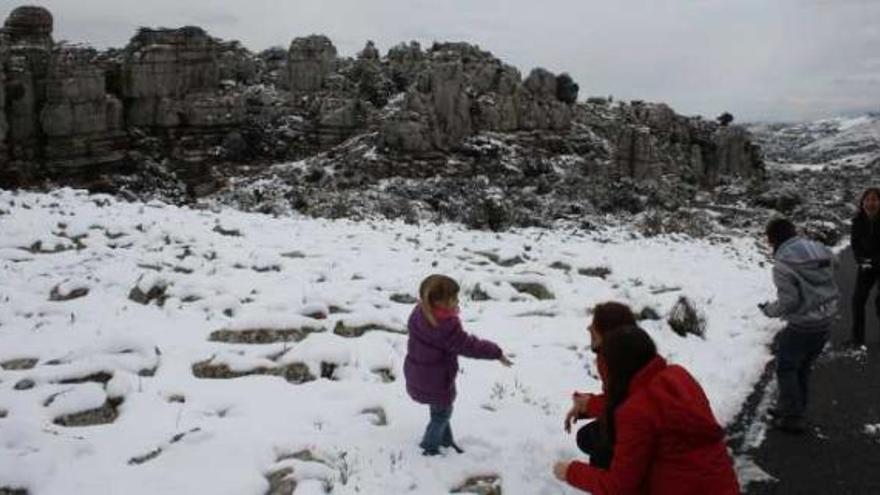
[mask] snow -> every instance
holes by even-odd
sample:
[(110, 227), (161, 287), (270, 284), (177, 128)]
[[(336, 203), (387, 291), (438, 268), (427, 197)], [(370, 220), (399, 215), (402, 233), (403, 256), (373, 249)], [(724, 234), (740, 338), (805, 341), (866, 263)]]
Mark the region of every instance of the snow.
[[(260, 494), (267, 492), (270, 474), (289, 467), (299, 493), (447, 493), (473, 475), (498, 475), (505, 494), (576, 493), (552, 478), (552, 463), (578, 456), (573, 437), (561, 430), (572, 390), (599, 389), (586, 331), (588, 307), (609, 299), (626, 301), (637, 311), (648, 305), (665, 316), (682, 294), (690, 297), (707, 316), (706, 339), (678, 337), (663, 320), (642, 322), (666, 357), (687, 367), (703, 385), (720, 421), (730, 423), (769, 359), (767, 345), (779, 324), (761, 316), (754, 304), (772, 295), (765, 254), (749, 237), (723, 242), (662, 237), (644, 239), (624, 229), (596, 233), (531, 229), (500, 234), (470, 231), (456, 225), (411, 225), (382, 221), (361, 223), (189, 209), (154, 203), (142, 205), (66, 189), (47, 194), (0, 191), (0, 363), (29, 357), (38, 360), (33, 369), (0, 369), (0, 455), (0, 487), (22, 487), (39, 494), (86, 493), (173, 494), (177, 493)], [(498, 342), (516, 364), (508, 370), (498, 363), (463, 359), (452, 426), (467, 454), (424, 458), (417, 445), (428, 419), (428, 409), (409, 400), (404, 389), (402, 366), (406, 351), (405, 324), (413, 305), (391, 301), (392, 294), (414, 295), (422, 277), (434, 272), (449, 274), (462, 284), (462, 316), (467, 330)], [(75, 427), (54, 423), (59, 416), (100, 408), (110, 399), (122, 400), (112, 423)], [(251, 343), (209, 340), (213, 331), (263, 331), (262, 336), (309, 328), (303, 339), (277, 338)], [(232, 378), (199, 378), (193, 373), (196, 362), (254, 375)], [(135, 285), (145, 293), (153, 286), (165, 286), (165, 298), (143, 305), (128, 298)], [(513, 283), (541, 283), (556, 296), (545, 301), (517, 291)], [(63, 291), (87, 286), (87, 296), (50, 303), (49, 294), (59, 283)], [(313, 378), (302, 382), (284, 378), (295, 365), (304, 365)], [(578, 268), (609, 267), (606, 279), (579, 275)], [(337, 335), (338, 324), (348, 328), (370, 325), (362, 336)], [(468, 296), (478, 285), (490, 300), (476, 302)], [(34, 388), (15, 390), (22, 379), (34, 380)], [(25, 250), (41, 240), (44, 250)], [(94, 377), (102, 372), (111, 377), (106, 383)], [(549, 268), (556, 261), (572, 269)]]
[(880, 142), (880, 118), (865, 116), (860, 118), (841, 120), (836, 123), (837, 132), (827, 137), (824, 137), (804, 147), (804, 151), (814, 152), (840, 149), (855, 148), (862, 146), (866, 143), (876, 143)]
[(852, 118), (842, 118), (838, 120), (838, 129), (841, 131), (846, 131), (855, 127), (861, 126), (866, 124), (870, 124), (873, 120), (872, 117), (865, 115)]
[(880, 440), (880, 423), (876, 424), (866, 424), (864, 428), (864, 433), (869, 436), (878, 440)]
[(855, 167), (856, 168), (868, 166), (880, 157), (880, 116), (873, 114), (854, 117), (841, 117), (810, 122), (787, 124), (756, 124), (749, 127), (764, 149), (771, 162), (777, 161), (782, 163), (773, 165), (783, 168), (789, 168), (794, 171), (808, 170), (821, 170), (825, 168)]

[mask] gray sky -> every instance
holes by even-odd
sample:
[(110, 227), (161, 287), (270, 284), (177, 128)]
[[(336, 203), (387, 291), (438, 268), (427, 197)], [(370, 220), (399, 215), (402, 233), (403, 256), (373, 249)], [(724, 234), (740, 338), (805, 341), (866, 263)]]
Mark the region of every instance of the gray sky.
[[(373, 39), (383, 52), (396, 43), (416, 39), (426, 46), (432, 41), (459, 40), (474, 42), (527, 74), (534, 65), (571, 73), (581, 87), (581, 96), (610, 94), (618, 98), (667, 102), (681, 113), (714, 116), (728, 110), (741, 120), (801, 120), (880, 110), (880, 0), (363, 0), (30, 0), (49, 8), (55, 16), (55, 40), (86, 41), (98, 47), (125, 45), (138, 26), (167, 27), (194, 24), (206, 28), (213, 36), (240, 40), (253, 51), (276, 45), (287, 46), (293, 37), (317, 33), (328, 34), (342, 55), (351, 55), (362, 48), (367, 39)], [(0, 0), (0, 14), (4, 16), (22, 1)]]

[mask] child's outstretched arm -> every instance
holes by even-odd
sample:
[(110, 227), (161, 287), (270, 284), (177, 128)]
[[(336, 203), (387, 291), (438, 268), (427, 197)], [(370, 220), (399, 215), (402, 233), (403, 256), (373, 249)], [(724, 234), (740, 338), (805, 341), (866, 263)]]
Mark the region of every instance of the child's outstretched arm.
[(500, 347), (492, 341), (481, 339), (464, 331), (461, 325), (460, 321), (456, 321), (448, 337), (444, 339), (443, 346), (450, 352), (464, 356), (477, 359), (499, 360), (505, 357)]

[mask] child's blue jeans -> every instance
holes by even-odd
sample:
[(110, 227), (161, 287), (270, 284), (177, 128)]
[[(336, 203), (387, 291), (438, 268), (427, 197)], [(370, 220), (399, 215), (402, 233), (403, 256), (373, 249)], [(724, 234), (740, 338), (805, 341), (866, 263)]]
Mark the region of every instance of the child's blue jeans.
[(450, 447), (454, 445), (454, 440), (450, 424), (450, 420), (453, 410), (452, 406), (430, 405), (430, 421), (427, 427), (423, 438), (420, 444), (421, 448), (428, 452), (434, 452), (438, 451), (439, 447)]

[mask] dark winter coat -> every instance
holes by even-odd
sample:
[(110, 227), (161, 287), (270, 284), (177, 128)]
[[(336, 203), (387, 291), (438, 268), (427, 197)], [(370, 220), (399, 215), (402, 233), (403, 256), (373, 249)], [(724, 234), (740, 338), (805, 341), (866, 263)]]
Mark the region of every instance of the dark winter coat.
[(502, 350), (493, 342), (480, 339), (463, 331), (460, 319), (455, 316), (438, 320), (436, 327), (432, 326), (425, 317), (418, 304), (410, 315), (408, 326), (409, 333), (407, 354), (404, 365), (404, 369), (407, 391), (411, 398), (420, 403), (433, 405), (448, 406), (454, 402), (456, 395), (455, 383), (459, 368), (458, 355), (480, 359), (499, 359), (502, 355)]
[(668, 364), (658, 356), (638, 372), (631, 381), (628, 396), (615, 412), (615, 449), (610, 467), (607, 471), (576, 460), (571, 463), (566, 474), (567, 481), (575, 487), (599, 495), (738, 495), (739, 491), (733, 464), (724, 441), (724, 432), (712, 413), (709, 402), (699, 384), (683, 367)]
[(875, 269), (880, 269), (880, 216), (872, 219), (863, 213), (861, 213), (852, 220), (851, 229), (851, 244), (855, 257), (860, 264), (867, 263), (871, 263)]

